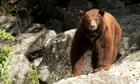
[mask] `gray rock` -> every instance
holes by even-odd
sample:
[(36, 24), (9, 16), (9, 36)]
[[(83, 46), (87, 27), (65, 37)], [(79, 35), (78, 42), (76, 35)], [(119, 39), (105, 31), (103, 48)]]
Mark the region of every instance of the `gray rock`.
[[(43, 47), (43, 43), (48, 40), (52, 38), (51, 37), (55, 36), (57, 34), (53, 31), (49, 30), (43, 30), (43, 31), (36, 33), (28, 33), (20, 35), (17, 39), (17, 41), (16, 45), (13, 46), (13, 52), (10, 53), (10, 57), (11, 55), (12, 57), (10, 61), (10, 67), (11, 71), (10, 72), (10, 76), (14, 78), (13, 80), (13, 84), (28, 84), (28, 79), (27, 74), (32, 68), (32, 64), (27, 58), (27, 54), (40, 49)], [(40, 64), (41, 60), (38, 60), (38, 65)]]
[(3, 24), (8, 21), (8, 17), (4, 16), (0, 16), (1, 20), (0, 18), (0, 24)]
[(24, 16), (26, 17), (15, 16), (9, 15), (2, 15), (4, 16), (0, 16), (0, 29), (5, 29), (5, 30), (10, 32), (16, 35), (20, 34), (21, 33), (25, 33), (28, 28), (31, 28), (29, 27), (32, 23), (31, 19), (28, 15), (28, 17)]
[[(139, 68), (140, 70), (139, 64), (140, 64), (139, 60), (136, 60), (139, 59), (140, 59), (140, 57), (137, 57), (140, 55), (140, 51), (136, 53), (134, 53), (132, 54), (127, 57), (123, 60), (122, 61), (122, 62), (117, 64), (113, 64), (110, 70), (108, 71), (101, 71), (94, 73), (91, 74), (91, 73), (87, 75), (81, 75), (76, 77), (63, 79), (57, 82), (53, 83), (54, 84), (139, 84), (140, 82), (140, 73)], [(133, 58), (137, 58), (137, 59), (131, 59)]]
[[(59, 34), (55, 37), (49, 40), (49, 42), (46, 42), (45, 47), (43, 50), (44, 50), (44, 55), (42, 60), (39, 66), (38, 65), (38, 69), (40, 76), (40, 81), (51, 84), (55, 81), (65, 77), (68, 76), (69, 73), (71, 69), (70, 68), (70, 59), (69, 55), (70, 47), (73, 35), (74, 35), (75, 29), (72, 29), (72, 30), (64, 32), (63, 34)], [(44, 69), (45, 67), (45, 71)], [(45, 73), (42, 73), (43, 72)]]
[(101, 8), (113, 9), (116, 8), (124, 8), (125, 6), (123, 2), (119, 0), (115, 1), (117, 0), (105, 0), (107, 1), (98, 0), (98, 4), (99, 2), (98, 7)]
[(130, 16), (126, 16), (123, 18), (119, 19), (119, 22), (123, 31), (122, 39), (121, 48), (121, 49), (125, 51), (125, 55), (129, 54), (138, 50), (139, 50), (139, 42), (138, 37), (139, 39), (140, 28), (139, 30), (140, 26), (139, 28), (140, 24), (139, 26), (140, 17), (139, 19), (140, 16), (138, 15), (128, 15)]

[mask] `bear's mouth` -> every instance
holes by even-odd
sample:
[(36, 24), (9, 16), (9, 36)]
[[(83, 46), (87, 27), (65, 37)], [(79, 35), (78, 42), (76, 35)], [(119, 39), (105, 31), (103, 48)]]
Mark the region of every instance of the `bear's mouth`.
[(89, 28), (87, 28), (91, 31), (93, 31), (97, 30), (97, 26), (89, 26)]

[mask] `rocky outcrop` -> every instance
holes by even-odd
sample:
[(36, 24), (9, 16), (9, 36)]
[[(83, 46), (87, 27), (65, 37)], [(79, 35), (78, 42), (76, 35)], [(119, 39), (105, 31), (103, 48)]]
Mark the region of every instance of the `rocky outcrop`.
[[(44, 45), (42, 45), (45, 40), (45, 42), (47, 41), (56, 35), (57, 34), (53, 31), (49, 30), (45, 31), (45, 29), (43, 34), (43, 32), (35, 33), (28, 33), (20, 35), (17, 39), (17, 41), (16, 45), (13, 46), (13, 52), (10, 53), (10, 54), (12, 57), (12, 59), (10, 59), (10, 70), (11, 68), (10, 74), (13, 78), (14, 79), (13, 82), (15, 84), (28, 84), (28, 79), (27, 75), (28, 73), (32, 68), (31, 64), (32, 66), (32, 64), (28, 58), (29, 58), (28, 55), (29, 57), (28, 53), (29, 53), (40, 50), (41, 48), (42, 50), (42, 46)], [(38, 63), (40, 62), (39, 60)], [(37, 67), (37, 62), (36, 65)]]
[(67, 31), (62, 34), (57, 35), (56, 37), (52, 39), (47, 43), (45, 45), (43, 51), (44, 51), (43, 56), (43, 58), (39, 66), (38, 65), (38, 69), (40, 74), (40, 80), (41, 82), (45, 82), (51, 84), (55, 81), (63, 78), (68, 76), (68, 72), (69, 73), (71, 69), (70, 68), (70, 59), (69, 55), (70, 47), (73, 35), (74, 35), (75, 29), (73, 29), (68, 31)]
[[(59, 81), (54, 83), (55, 84), (139, 84), (140, 82), (140, 70), (139, 72), (140, 66), (139, 68), (140, 62), (140, 56), (139, 58), (140, 52), (136, 52), (138, 53), (134, 53), (129, 55), (119, 63), (117, 63), (113, 64), (110, 70), (108, 71), (100, 71), (95, 73), (91, 73), (87, 75), (83, 75), (71, 78), (69, 78), (63, 79)], [(138, 58), (136, 59), (133, 58)]]
[(140, 31), (139, 28), (139, 24), (138, 24), (140, 19), (139, 16), (140, 15), (134, 15), (136, 14), (132, 15), (126, 16), (124, 18), (120, 19), (119, 18), (119, 23), (120, 23), (122, 30), (123, 28), (123, 33), (122, 40), (121, 49), (120, 49), (122, 54), (124, 55), (122, 56), (125, 56), (140, 49), (139, 46), (139, 39), (138, 41)]

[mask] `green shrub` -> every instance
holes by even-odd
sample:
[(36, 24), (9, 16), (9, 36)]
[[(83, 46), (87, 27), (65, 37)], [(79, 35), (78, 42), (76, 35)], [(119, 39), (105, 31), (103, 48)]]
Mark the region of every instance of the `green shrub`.
[(30, 72), (29, 70), (28, 76), (29, 80), (29, 84), (39, 84), (39, 79), (38, 81), (39, 77), (37, 70), (37, 67), (35, 66), (33, 66), (33, 68)]
[(0, 0), (0, 4), (4, 11), (9, 14), (10, 13), (17, 13), (17, 11), (19, 11), (23, 9), (29, 10), (26, 12), (29, 12), (31, 8), (32, 10), (38, 3), (38, 1), (36, 0), (13, 0), (15, 2), (11, 2), (12, 0)]
[(11, 13), (11, 12), (16, 10), (14, 6), (15, 5), (8, 4), (6, 7), (6, 11), (9, 13)]
[(0, 55), (0, 84), (12, 84), (12, 79), (13, 78), (9, 77), (9, 70), (10, 72), (9, 63), (9, 57), (8, 56), (12, 49), (10, 48), (12, 47), (5, 47), (1, 50)]
[[(12, 48), (7, 46), (3, 46), (5, 47), (1, 48), (0, 53), (0, 84), (12, 84), (12, 79), (9, 75), (10, 68), (9, 67), (9, 62), (10, 64), (9, 60), (10, 60), (9, 54), (12, 50)], [(1, 30), (0, 28), (0, 41), (3, 40), (7, 39), (10, 40), (14, 40), (14, 37), (10, 34), (12, 33), (9, 33), (4, 30)]]
[(6, 30), (1, 30), (0, 28), (0, 41), (3, 40), (7, 39), (10, 40), (14, 41), (15, 39), (12, 35), (11, 33), (4, 31)]

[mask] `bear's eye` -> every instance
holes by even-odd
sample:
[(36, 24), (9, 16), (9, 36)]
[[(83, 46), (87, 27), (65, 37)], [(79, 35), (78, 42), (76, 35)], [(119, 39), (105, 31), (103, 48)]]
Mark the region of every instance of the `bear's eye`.
[(97, 16), (95, 14), (91, 16), (94, 18)]
[(92, 15), (93, 19), (97, 20), (98, 15)]
[(90, 22), (87, 18), (85, 21), (86, 24), (90, 24)]
[(99, 15), (98, 13), (98, 17), (101, 17), (100, 13)]

